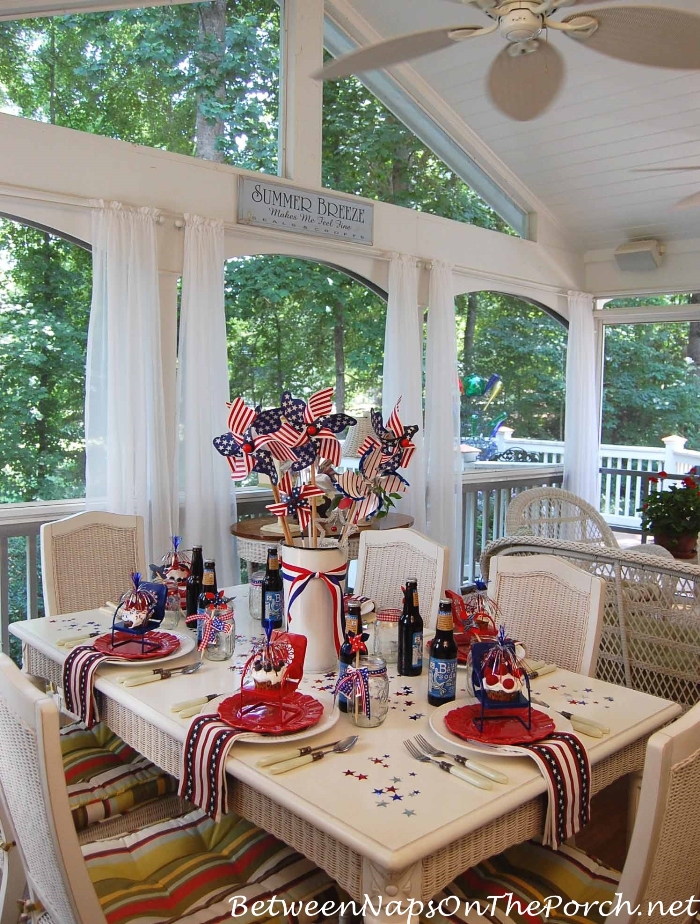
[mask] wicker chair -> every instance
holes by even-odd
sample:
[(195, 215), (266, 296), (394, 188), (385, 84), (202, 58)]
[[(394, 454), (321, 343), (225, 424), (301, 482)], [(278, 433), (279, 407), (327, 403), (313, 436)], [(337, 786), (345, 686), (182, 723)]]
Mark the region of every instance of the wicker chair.
[[(65, 782), (60, 771), (59, 714), (53, 698), (38, 691), (5, 655), (0, 656), (0, 784), (19, 845), (31, 899), (46, 909), (36, 924), (107, 924), (107, 919), (125, 921), (147, 919), (150, 924), (178, 921), (182, 924), (212, 924), (231, 917), (230, 896), (241, 893), (250, 901), (273, 893), (289, 902), (339, 896), (330, 878), (310, 862), (261, 829), (231, 813), (216, 824), (200, 811), (191, 811), (184, 817), (153, 825), (131, 835), (80, 846), (72, 822)], [(254, 919), (264, 924), (265, 916)]]
[(45, 616), (57, 616), (97, 608), (109, 601), (116, 601), (130, 585), (130, 574), (137, 571), (146, 575), (146, 562), (143, 519), (140, 517), (97, 512), (87, 512), (42, 525), (41, 530), (41, 560)]
[[(516, 918), (507, 915), (505, 909), (509, 897), (523, 908), (531, 902), (543, 902), (550, 895), (563, 899), (558, 906), (551, 900), (552, 914), (522, 912), (517, 920), (562, 922), (605, 919), (600, 903), (610, 901), (609, 909), (618, 904), (616, 894), (621, 896), (620, 913), (610, 915), (618, 924), (632, 924), (641, 918), (650, 924), (660, 924), (669, 920), (672, 903), (679, 903), (676, 919), (688, 921), (691, 916), (683, 914), (683, 909), (700, 891), (700, 707), (696, 706), (687, 714), (651, 737), (647, 746), (640, 805), (624, 867), (621, 873), (604, 867), (575, 847), (564, 846), (556, 852), (532, 842), (519, 845), (481, 864), (455, 880), (433, 899), (434, 906), (449, 895), (458, 896), (462, 910), (465, 900), (480, 902), (482, 908), (490, 908), (494, 895), (502, 896), (497, 917), (492, 912), (480, 920), (498, 920), (503, 924), (511, 924)], [(591, 904), (592, 912), (584, 911), (580, 904), (577, 912), (565, 911), (568, 901)], [(450, 915), (449, 921), (466, 922), (467, 916), (461, 911)], [(431, 919), (438, 924), (446, 924), (446, 918), (440, 913)], [(469, 921), (478, 919), (472, 911)], [(454, 901), (445, 906), (454, 909)]]
[[(543, 487), (520, 492), (510, 503), (507, 509), (505, 531), (507, 535), (529, 535), (556, 540), (587, 543), (618, 549), (619, 545), (611, 529), (598, 511), (584, 500), (576, 495), (556, 487)], [(638, 543), (627, 548), (660, 557), (673, 558), (672, 554), (660, 546)]]
[(510, 634), (523, 643), (530, 657), (556, 663), (562, 668), (588, 675), (593, 673), (597, 660), (602, 625), (604, 581), (551, 554), (524, 557), (497, 556), (492, 563), (488, 592), (503, 615)]
[(398, 528), (389, 530), (364, 530), (361, 535), (354, 592), (368, 597), (374, 601), (377, 608), (401, 606), (401, 586), (406, 579), (413, 577), (417, 578), (421, 612), (426, 628), (435, 628), (439, 603), (444, 590), (449, 561), (449, 550), (413, 529)]
[(504, 556), (519, 556), (548, 554), (567, 561), (603, 579), (605, 583), (603, 623), (596, 675), (601, 679), (672, 700), (687, 708), (700, 702), (700, 567), (675, 560), (660, 559), (636, 552), (526, 536), (510, 536), (492, 542), (485, 548), (481, 562), (482, 574), (487, 581), (496, 561)]
[(25, 893), (26, 881), (20, 851), (1, 787), (0, 788), (0, 922), (17, 921), (17, 906)]

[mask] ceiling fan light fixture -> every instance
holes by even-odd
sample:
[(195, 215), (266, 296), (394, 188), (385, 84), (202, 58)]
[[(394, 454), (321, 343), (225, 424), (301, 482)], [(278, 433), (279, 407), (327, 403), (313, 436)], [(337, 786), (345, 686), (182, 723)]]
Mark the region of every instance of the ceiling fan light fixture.
[(544, 23), (543, 17), (535, 13), (529, 8), (523, 7), (510, 10), (499, 18), (499, 32), (506, 41), (514, 43), (525, 42), (535, 38), (541, 33)]

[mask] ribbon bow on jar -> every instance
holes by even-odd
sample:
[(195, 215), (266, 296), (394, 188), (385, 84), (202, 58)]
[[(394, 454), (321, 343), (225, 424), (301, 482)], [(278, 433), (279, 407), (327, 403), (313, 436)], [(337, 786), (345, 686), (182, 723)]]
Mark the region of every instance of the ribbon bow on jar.
[(204, 651), (214, 640), (217, 633), (229, 634), (233, 631), (234, 623), (234, 612), (228, 605), (229, 599), (221, 596), (215, 605), (208, 608), (205, 613), (196, 615), (196, 622), (202, 624), (202, 631), (201, 640), (198, 646), (198, 651)]
[[(341, 693), (351, 700), (358, 696), (360, 704), (360, 709), (369, 720), (371, 716), (369, 681), (370, 670), (366, 667), (355, 667), (349, 666), (345, 674), (337, 682), (334, 691), (334, 697)], [(355, 639), (361, 638), (360, 636), (355, 636)]]

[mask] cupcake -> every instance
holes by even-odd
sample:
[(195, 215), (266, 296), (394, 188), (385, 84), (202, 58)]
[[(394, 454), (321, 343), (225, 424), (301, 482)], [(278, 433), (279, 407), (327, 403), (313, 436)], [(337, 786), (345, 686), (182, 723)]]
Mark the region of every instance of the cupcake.
[(274, 661), (266, 656), (255, 660), (251, 674), (254, 685), (258, 690), (272, 690), (279, 687), (284, 681), (287, 671), (287, 665), (281, 661)]
[(522, 672), (517, 668), (510, 668), (505, 664), (501, 664), (495, 671), (488, 668), (484, 671), (482, 679), (482, 686), (487, 699), (493, 702), (513, 702), (517, 701), (523, 689), (524, 683)]

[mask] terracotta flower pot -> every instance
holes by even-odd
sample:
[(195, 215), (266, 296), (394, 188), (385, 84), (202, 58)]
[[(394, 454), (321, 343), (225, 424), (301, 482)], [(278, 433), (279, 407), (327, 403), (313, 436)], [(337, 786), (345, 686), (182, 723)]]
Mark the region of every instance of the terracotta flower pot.
[(670, 551), (674, 558), (681, 560), (692, 560), (697, 558), (697, 541), (698, 537), (695, 533), (676, 536), (660, 533), (658, 534), (654, 533), (654, 542)]

